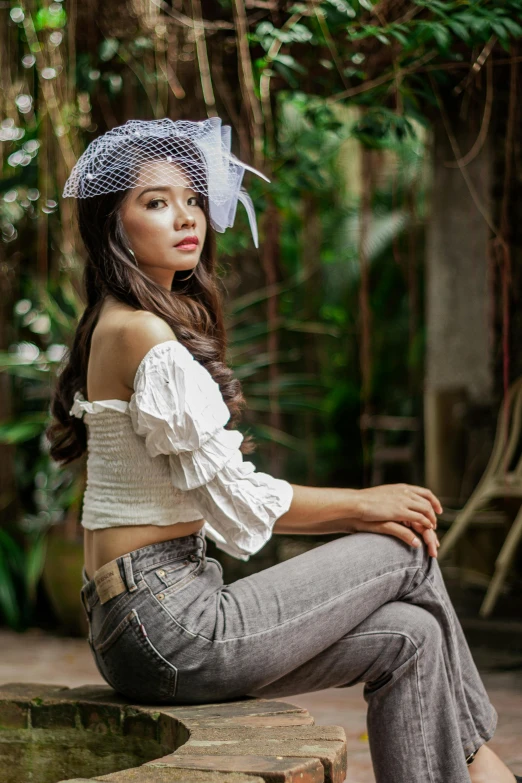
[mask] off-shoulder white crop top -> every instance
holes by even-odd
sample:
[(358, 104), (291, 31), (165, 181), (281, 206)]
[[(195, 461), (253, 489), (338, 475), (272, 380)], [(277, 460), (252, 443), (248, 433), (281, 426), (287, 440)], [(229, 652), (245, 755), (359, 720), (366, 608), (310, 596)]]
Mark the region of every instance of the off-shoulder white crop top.
[(82, 525), (90, 530), (123, 525), (168, 525), (206, 518), (202, 530), (221, 549), (239, 559), (246, 560), (261, 548), (271, 536), (274, 523), (291, 505), (294, 487), (288, 482), (257, 471), (252, 462), (244, 462), (239, 448), (244, 437), (239, 430), (226, 430), (224, 426), (230, 418), (230, 412), (213, 377), (179, 341), (173, 339), (154, 345), (138, 365), (133, 384), (134, 391), (129, 402), (113, 399), (88, 402), (80, 392), (76, 392), (70, 414), (84, 419), (87, 429), (87, 479), (82, 508)]

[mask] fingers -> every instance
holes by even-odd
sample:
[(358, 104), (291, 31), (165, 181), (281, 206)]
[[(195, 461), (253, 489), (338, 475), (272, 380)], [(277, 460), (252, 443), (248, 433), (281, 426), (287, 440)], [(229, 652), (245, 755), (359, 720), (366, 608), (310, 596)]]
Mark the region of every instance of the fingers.
[[(434, 530), (426, 530), (425, 526), (418, 522), (412, 522), (411, 525), (412, 529), (420, 535), (428, 546), (428, 550), (431, 556), (437, 557), (437, 551), (440, 545), (440, 542), (437, 535)], [(404, 523), (409, 525), (411, 523)]]
[(429, 530), (424, 532), (423, 537), (428, 549), (428, 553), (433, 557), (437, 558), (437, 551), (440, 544), (438, 538), (433, 530)]
[[(422, 540), (414, 531), (409, 529), (399, 522), (391, 521), (387, 521), (379, 525), (378, 532), (394, 536), (400, 539), (409, 545), (418, 548), (423, 544)], [(440, 543), (436, 534), (432, 529), (427, 530), (421, 523), (421, 536), (427, 546), (430, 556), (437, 558), (437, 551)]]
[(412, 524), (417, 523), (422, 525), (426, 529), (430, 529), (433, 525), (432, 520), (424, 514), (420, 512), (412, 510), (407, 510), (405, 516), (401, 519), (399, 521), (405, 524)]
[(415, 492), (428, 500), (432, 506), (436, 513), (441, 514), (443, 510), (442, 506), (439, 500), (432, 491), (427, 488), (408, 484), (407, 486)]
[(424, 524), (417, 521), (406, 523), (402, 523), (412, 527), (413, 530), (422, 536), (426, 531), (426, 527)]
[[(353, 532), (373, 532), (395, 536), (409, 545), (418, 548), (423, 545), (423, 540), (426, 545), (430, 556), (437, 557), (437, 551), (440, 543), (434, 530), (426, 529), (424, 522), (412, 522), (413, 529), (409, 529), (406, 523), (390, 520), (378, 523), (367, 523), (362, 520), (357, 520), (353, 528)], [(416, 532), (420, 534), (416, 536)]]
[(416, 495), (415, 499), (412, 499), (410, 506), (411, 509), (424, 514), (429, 520), (432, 525), (436, 527), (437, 523), (437, 519), (431, 503), (427, 500)]
[(410, 530), (398, 522), (390, 521), (382, 522), (378, 527), (378, 532), (397, 537), (406, 543), (418, 549), (422, 545), (422, 540), (416, 535), (414, 531)]

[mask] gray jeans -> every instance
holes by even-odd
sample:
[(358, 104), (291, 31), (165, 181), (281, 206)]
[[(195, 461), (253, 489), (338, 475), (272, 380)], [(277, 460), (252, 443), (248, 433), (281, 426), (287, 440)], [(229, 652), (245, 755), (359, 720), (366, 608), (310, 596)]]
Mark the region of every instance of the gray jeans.
[(206, 540), (200, 533), (146, 546), (117, 558), (116, 579), (123, 585), (122, 592), (101, 604), (94, 581), (83, 575), (82, 601), (89, 619), (89, 642), (98, 668), (106, 683), (134, 702), (184, 704), (221, 701), (245, 696), (278, 697), (364, 682), (370, 752), (377, 783), (470, 783), (465, 758), (493, 736), (498, 717), (481, 680), (445, 586), (437, 560), (428, 555), (426, 545), (416, 549), (391, 536), (362, 532), (340, 537), (293, 558), (225, 586), (219, 561), (206, 556)]

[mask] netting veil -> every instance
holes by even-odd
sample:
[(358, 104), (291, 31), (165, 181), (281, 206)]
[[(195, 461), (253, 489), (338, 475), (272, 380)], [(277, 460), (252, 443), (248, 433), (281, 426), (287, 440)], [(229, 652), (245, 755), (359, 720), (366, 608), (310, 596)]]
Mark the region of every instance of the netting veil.
[(201, 121), (161, 119), (157, 120), (129, 120), (123, 125), (114, 128), (92, 141), (75, 164), (64, 186), (63, 197), (83, 198), (139, 186), (182, 185), (187, 183), (176, 166), (164, 167), (165, 175), (158, 182), (158, 170), (146, 165), (156, 161), (165, 161), (177, 164), (191, 181), (192, 188), (208, 197), (210, 222), (215, 230), (222, 233), (234, 224), (239, 199), (246, 209), (255, 246), (258, 247), (258, 235), (255, 211), (251, 197), (241, 185), (245, 170), (251, 171), (270, 183), (268, 178), (258, 170), (239, 160), (231, 151), (231, 127), (223, 124), (220, 117), (212, 117)]

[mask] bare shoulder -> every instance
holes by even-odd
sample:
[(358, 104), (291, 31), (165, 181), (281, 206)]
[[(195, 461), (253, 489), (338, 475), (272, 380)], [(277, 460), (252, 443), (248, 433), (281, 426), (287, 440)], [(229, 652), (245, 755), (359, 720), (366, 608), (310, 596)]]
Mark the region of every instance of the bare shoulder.
[(138, 366), (147, 353), (157, 344), (171, 340), (177, 340), (176, 335), (168, 324), (161, 318), (153, 313), (138, 310), (129, 314), (120, 326), (118, 342), (122, 353), (123, 360), (122, 365), (123, 379), (126, 385), (132, 388)]

